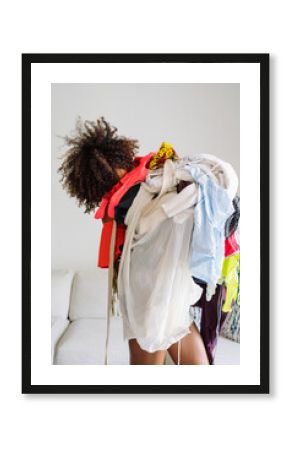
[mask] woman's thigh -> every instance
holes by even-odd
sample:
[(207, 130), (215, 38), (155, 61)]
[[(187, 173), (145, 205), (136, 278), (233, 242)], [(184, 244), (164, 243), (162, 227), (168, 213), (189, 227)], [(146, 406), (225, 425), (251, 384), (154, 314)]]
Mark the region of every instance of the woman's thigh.
[(139, 345), (136, 339), (130, 339), (129, 341), (130, 361), (130, 365), (163, 365), (165, 361), (166, 350), (162, 351), (158, 351), (150, 353), (142, 349)]
[[(194, 322), (193, 322), (190, 328), (191, 332), (181, 339), (180, 344), (180, 364), (187, 365), (209, 365), (208, 359), (202, 338)], [(178, 343), (174, 343), (168, 350), (169, 353), (174, 363), (177, 364), (178, 362)]]

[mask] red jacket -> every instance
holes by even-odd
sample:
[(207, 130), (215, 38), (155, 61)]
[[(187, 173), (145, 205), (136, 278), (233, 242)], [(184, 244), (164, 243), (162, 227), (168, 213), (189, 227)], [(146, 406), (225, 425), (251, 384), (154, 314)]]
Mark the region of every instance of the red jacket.
[[(139, 156), (135, 157), (134, 162), (135, 168), (128, 172), (120, 179), (118, 183), (114, 185), (110, 192), (104, 195), (99, 208), (97, 210), (94, 215), (95, 219), (100, 219), (104, 217), (107, 209), (107, 214), (110, 218), (114, 219), (114, 210), (125, 193), (135, 184), (144, 181), (148, 171), (147, 164), (151, 159), (155, 152), (151, 152), (144, 156)], [(103, 225), (99, 249), (98, 267), (105, 268), (109, 268), (109, 251), (113, 224), (113, 220), (103, 223)], [(120, 255), (122, 251), (120, 247), (124, 243), (125, 235), (125, 230), (126, 228), (124, 224), (117, 224), (116, 235), (116, 241), (114, 255), (114, 260)]]

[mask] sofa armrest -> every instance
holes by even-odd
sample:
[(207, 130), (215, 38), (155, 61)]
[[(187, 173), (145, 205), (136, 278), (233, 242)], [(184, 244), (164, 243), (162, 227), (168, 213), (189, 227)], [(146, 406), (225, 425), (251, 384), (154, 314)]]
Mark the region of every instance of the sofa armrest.
[(54, 364), (55, 350), (56, 346), (58, 342), (65, 332), (69, 324), (70, 323), (68, 319), (66, 319), (59, 317), (52, 317), (51, 322), (51, 364)]

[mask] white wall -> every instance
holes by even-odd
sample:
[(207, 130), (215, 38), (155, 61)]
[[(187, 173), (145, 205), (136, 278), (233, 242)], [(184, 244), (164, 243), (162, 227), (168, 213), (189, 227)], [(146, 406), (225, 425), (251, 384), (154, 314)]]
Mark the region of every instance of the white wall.
[(119, 134), (138, 139), (140, 147), (139, 155), (158, 150), (162, 141), (169, 141), (180, 155), (191, 155), (202, 152), (214, 154), (230, 162), (239, 174), (239, 84), (136, 84), (52, 84), (52, 206), (51, 224), (52, 236), (52, 268), (90, 269), (97, 265), (98, 248), (101, 223), (93, 218), (93, 214), (84, 214), (83, 209), (79, 208), (75, 199), (70, 198), (62, 187), (57, 169), (62, 161), (58, 158), (65, 152), (64, 141), (59, 137), (73, 132), (77, 116), (83, 119), (95, 120), (102, 115), (113, 125), (117, 127)]

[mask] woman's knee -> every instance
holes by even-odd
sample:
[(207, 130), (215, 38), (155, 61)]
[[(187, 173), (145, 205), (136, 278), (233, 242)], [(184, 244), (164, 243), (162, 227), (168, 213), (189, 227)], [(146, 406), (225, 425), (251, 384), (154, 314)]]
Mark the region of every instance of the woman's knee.
[[(179, 343), (180, 347), (180, 365), (209, 365), (209, 361), (207, 355), (203, 340), (195, 324), (193, 323), (190, 328), (191, 332), (184, 336)], [(171, 358), (175, 364), (178, 364), (178, 342), (175, 342), (168, 350)]]
[(129, 339), (130, 361), (130, 365), (163, 365), (165, 361), (166, 351), (147, 352), (141, 348), (136, 339)]

